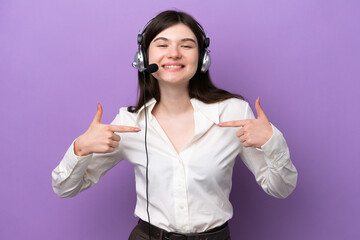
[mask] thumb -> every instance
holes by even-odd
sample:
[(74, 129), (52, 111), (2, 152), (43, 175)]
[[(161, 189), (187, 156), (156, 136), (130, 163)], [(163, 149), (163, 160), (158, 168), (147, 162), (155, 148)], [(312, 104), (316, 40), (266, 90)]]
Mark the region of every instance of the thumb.
[(260, 98), (258, 97), (255, 103), (255, 107), (257, 114), (257, 119), (262, 119), (268, 121), (268, 119), (266, 115), (260, 105)]
[(100, 103), (98, 103), (97, 106), (97, 111), (95, 116), (92, 122), (92, 124), (97, 123), (101, 123), (101, 120), (103, 111), (102, 107)]

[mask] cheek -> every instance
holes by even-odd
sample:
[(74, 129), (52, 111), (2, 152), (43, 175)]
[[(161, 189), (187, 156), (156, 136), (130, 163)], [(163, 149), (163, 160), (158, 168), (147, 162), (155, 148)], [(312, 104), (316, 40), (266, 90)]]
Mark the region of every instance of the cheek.
[(199, 59), (200, 57), (198, 51), (197, 53), (197, 49), (196, 52), (188, 55), (188, 58), (190, 62), (191, 60), (192, 64), (197, 66), (198, 64)]
[(154, 58), (153, 59), (154, 54), (151, 54), (150, 50), (147, 54), (148, 65), (149, 64), (155, 63)]
[(150, 44), (150, 46), (147, 53), (148, 62), (149, 64), (156, 63), (161, 59), (162, 55), (160, 52), (156, 51), (155, 47), (154, 49)]
[(191, 60), (192, 64), (191, 64), (193, 69), (195, 69), (192, 71), (195, 71), (195, 73), (198, 67), (199, 62), (197, 61), (199, 61), (199, 57), (197, 56), (195, 56), (191, 58)]

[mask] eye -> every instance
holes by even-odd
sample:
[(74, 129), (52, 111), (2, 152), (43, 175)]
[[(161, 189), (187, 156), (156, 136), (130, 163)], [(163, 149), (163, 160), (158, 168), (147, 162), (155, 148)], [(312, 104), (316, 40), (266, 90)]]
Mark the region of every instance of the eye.
[(193, 48), (192, 46), (188, 45), (184, 45), (181, 47), (186, 48), (190, 48), (188, 49)]
[(168, 46), (164, 44), (160, 44), (161, 45), (157, 45), (159, 46), (157, 47), (164, 48)]

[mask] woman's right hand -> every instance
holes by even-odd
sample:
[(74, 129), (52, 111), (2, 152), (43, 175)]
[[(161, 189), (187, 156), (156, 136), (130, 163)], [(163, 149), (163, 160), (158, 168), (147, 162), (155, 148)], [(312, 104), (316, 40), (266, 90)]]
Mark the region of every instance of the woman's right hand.
[(107, 153), (114, 152), (115, 148), (119, 146), (120, 139), (121, 139), (119, 135), (114, 132), (139, 132), (140, 130), (139, 128), (127, 126), (122, 126), (106, 124), (101, 123), (102, 112), (103, 114), (102, 106), (98, 102), (97, 108), (97, 112), (92, 122), (86, 132), (80, 136), (75, 140), (74, 147), (74, 151), (77, 156), (85, 156), (92, 153)]

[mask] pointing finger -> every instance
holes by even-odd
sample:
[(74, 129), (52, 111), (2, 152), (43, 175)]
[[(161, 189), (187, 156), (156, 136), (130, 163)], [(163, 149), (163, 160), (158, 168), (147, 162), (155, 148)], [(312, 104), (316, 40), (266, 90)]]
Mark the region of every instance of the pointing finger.
[(223, 127), (242, 127), (249, 122), (246, 120), (238, 120), (236, 121), (230, 121), (224, 122), (217, 124), (218, 126)]
[(97, 111), (95, 116), (92, 122), (93, 123), (101, 123), (101, 120), (103, 111), (102, 107), (100, 103), (98, 103), (97, 106)]
[(109, 130), (113, 132), (138, 132), (142, 130), (140, 129), (135, 127), (127, 126), (110, 125), (109, 126)]

